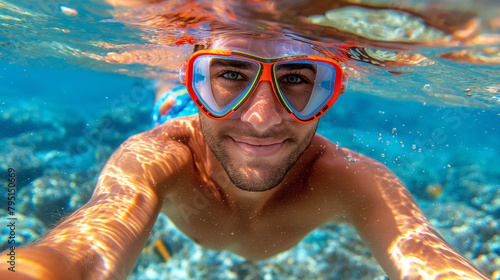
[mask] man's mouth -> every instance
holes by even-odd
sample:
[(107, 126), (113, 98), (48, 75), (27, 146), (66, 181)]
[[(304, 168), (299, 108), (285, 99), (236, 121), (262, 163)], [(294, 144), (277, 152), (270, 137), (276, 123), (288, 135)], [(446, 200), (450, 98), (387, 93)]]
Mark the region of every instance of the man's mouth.
[(243, 138), (231, 138), (242, 153), (247, 156), (256, 157), (264, 157), (273, 155), (277, 153), (287, 140), (277, 139), (255, 138), (247, 138), (241, 137)]

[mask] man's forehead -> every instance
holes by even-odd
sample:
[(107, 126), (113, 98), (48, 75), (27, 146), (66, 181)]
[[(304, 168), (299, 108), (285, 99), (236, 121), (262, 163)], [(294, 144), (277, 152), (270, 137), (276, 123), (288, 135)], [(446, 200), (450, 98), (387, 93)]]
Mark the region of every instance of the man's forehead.
[(240, 51), (263, 57), (278, 57), (288, 55), (300, 54), (317, 55), (319, 54), (313, 50), (312, 45), (305, 43), (292, 40), (273, 37), (265, 38), (236, 36), (234, 37), (228, 37), (215, 40), (210, 44), (209, 49), (224, 50), (229, 50)]

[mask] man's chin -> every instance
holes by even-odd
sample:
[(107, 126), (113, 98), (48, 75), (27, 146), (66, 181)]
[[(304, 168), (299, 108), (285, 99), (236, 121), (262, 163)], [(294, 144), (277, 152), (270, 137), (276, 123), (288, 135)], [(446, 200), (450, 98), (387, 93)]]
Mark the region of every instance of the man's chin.
[(270, 164), (259, 161), (253, 163), (259, 165), (257, 166), (238, 166), (238, 164), (223, 165), (226, 172), (232, 183), (241, 190), (257, 192), (270, 190), (279, 185), (284, 178), (291, 167), (282, 165), (277, 167), (276, 164)]
[(262, 178), (257, 179), (255, 180), (251, 178), (249, 178), (245, 180), (241, 180), (235, 179), (236, 180), (231, 179), (232, 183), (237, 187), (242, 190), (252, 192), (261, 192), (270, 190), (278, 186), (281, 181), (277, 182), (272, 182), (268, 180), (262, 180)]

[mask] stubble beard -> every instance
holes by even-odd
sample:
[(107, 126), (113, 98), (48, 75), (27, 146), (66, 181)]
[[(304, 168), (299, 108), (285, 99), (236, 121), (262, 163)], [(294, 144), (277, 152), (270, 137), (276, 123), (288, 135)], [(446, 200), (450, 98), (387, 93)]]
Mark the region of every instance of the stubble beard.
[(256, 192), (270, 190), (277, 186), (282, 182), (289, 171), (309, 146), (316, 132), (317, 125), (312, 129), (306, 133), (304, 137), (297, 139), (296, 137), (286, 140), (286, 145), (291, 145), (290, 152), (279, 162), (270, 162), (263, 160), (253, 160), (245, 162), (232, 158), (224, 145), (228, 141), (232, 141), (228, 135), (222, 131), (217, 133), (207, 125), (203, 117), (200, 117), (200, 122), (203, 135), (208, 146), (217, 159), (221, 164), (228, 176), (231, 182), (237, 187), (242, 190)]

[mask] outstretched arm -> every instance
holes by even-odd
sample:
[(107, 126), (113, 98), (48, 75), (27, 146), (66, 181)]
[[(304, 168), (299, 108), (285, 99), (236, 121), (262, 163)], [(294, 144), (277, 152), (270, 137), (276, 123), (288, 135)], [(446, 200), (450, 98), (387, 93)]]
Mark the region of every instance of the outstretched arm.
[[(334, 197), (330, 201), (338, 209), (333, 212), (338, 220), (340, 214), (352, 223), (363, 240), (391, 280), (404, 279), (489, 279), (466, 259), (455, 251), (431, 226), (409, 192), (399, 179), (386, 167), (379, 162), (346, 149), (333, 147), (334, 157), (324, 157), (317, 165), (322, 172), (318, 184), (335, 186), (329, 191)], [(326, 150), (325, 155), (330, 153)]]
[(0, 273), (0, 279), (6, 279), (125, 279), (133, 268), (157, 218), (169, 183), (177, 179), (180, 170), (192, 159), (187, 147), (175, 141), (161, 141), (162, 132), (157, 129), (132, 137), (119, 147), (109, 160), (102, 172), (95, 190), (89, 202), (62, 222), (40, 241), (33, 245), (16, 250), (16, 272), (12, 273), (5, 268)]
[(353, 173), (351, 180), (356, 184), (350, 193), (349, 198), (352, 207), (349, 216), (358, 232), (388, 275), (392, 280), (399, 279), (488, 279), (466, 259), (452, 249), (450, 245), (435, 231), (426, 219), (408, 191), (396, 176), (380, 163), (368, 158), (364, 158), (358, 162), (353, 163), (349, 168), (355, 167), (359, 172)]

